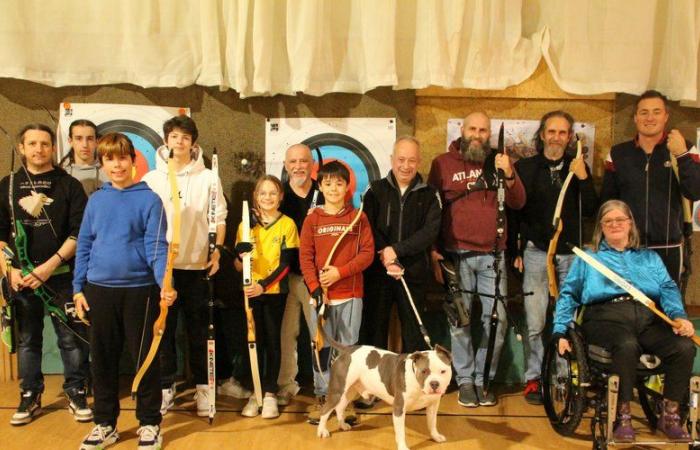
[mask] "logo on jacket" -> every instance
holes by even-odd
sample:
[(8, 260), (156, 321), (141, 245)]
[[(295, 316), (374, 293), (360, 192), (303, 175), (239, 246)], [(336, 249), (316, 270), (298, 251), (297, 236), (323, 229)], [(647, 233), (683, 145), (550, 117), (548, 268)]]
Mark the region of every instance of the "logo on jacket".
[(38, 218), (44, 206), (52, 204), (54, 200), (42, 193), (38, 193), (35, 191), (31, 191), (30, 195), (23, 197), (18, 200), (19, 205), (30, 215), (35, 218)]

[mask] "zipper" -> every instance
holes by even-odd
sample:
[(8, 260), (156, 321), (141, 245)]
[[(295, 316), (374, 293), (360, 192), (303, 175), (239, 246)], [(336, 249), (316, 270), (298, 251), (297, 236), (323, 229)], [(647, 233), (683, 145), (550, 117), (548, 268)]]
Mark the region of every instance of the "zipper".
[(653, 151), (651, 153), (646, 155), (645, 178), (646, 176), (645, 191), (645, 218), (644, 241), (644, 246), (647, 247), (648, 245), (648, 238), (649, 208), (649, 173), (650, 161)]

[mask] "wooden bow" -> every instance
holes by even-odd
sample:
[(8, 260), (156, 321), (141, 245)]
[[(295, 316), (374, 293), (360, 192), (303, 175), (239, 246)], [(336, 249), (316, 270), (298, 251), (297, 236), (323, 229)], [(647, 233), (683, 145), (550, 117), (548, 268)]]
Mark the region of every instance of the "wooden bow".
[[(624, 290), (635, 300), (639, 302), (648, 308), (665, 322), (677, 329), (679, 325), (676, 321), (671, 319), (665, 314), (657, 308), (656, 303), (633, 285), (592, 256), (577, 247), (573, 246), (572, 249), (575, 254), (585, 262), (605, 277)], [(700, 346), (700, 337), (694, 335), (689, 337), (696, 345)]]
[[(322, 303), (318, 312), (316, 333), (311, 343), (319, 373), (323, 377), (323, 372), (320, 357), (320, 350), (324, 347), (324, 342), (322, 329), (324, 322), (327, 294), (328, 289), (324, 287), (322, 289), (323, 294)], [(364, 196), (363, 196), (356, 215), (339, 236), (334, 243), (328, 255), (324, 264), (324, 268), (331, 264), (334, 254), (342, 240), (357, 223), (362, 215), (364, 204)]]
[[(245, 287), (250, 286), (253, 282), (251, 274), (251, 254), (248, 252), (243, 255), (242, 260), (244, 295), (244, 306), (247, 322), (247, 336), (249, 356), (255, 398), (258, 406), (262, 406), (263, 399), (261, 382), (257, 352), (255, 322), (252, 309), (250, 308), (249, 299), (245, 291)], [(244, 200), (242, 206), (242, 227), (241, 242), (251, 242), (250, 237), (250, 211), (248, 207), (248, 202)]]
[[(569, 171), (561, 188), (554, 212), (552, 223), (554, 234), (550, 240), (546, 256), (549, 294), (556, 301), (559, 295), (558, 282), (555, 259), (559, 238), (563, 228), (563, 223), (561, 220), (561, 213), (566, 193), (570, 183), (574, 175), (574, 171)], [(577, 138), (577, 150), (575, 158), (579, 159), (582, 153), (582, 141)]]
[[(162, 285), (163, 291), (170, 291), (173, 289), (172, 280), (172, 274), (175, 260), (179, 252), (181, 223), (180, 223), (181, 209), (178, 184), (175, 172), (175, 166), (173, 154), (173, 150), (171, 149), (169, 155), (167, 167), (168, 169), (168, 177), (171, 193), (171, 200), (173, 204), (172, 237), (168, 247), (167, 259), (165, 271), (163, 278)], [(136, 395), (140, 382), (148, 369), (153, 362), (157, 354), (160, 343), (165, 330), (168, 311), (168, 305), (165, 299), (161, 296), (159, 304), (160, 312), (153, 326), (153, 336), (150, 348), (141, 366), (137, 372), (132, 383), (131, 393), (133, 399)]]

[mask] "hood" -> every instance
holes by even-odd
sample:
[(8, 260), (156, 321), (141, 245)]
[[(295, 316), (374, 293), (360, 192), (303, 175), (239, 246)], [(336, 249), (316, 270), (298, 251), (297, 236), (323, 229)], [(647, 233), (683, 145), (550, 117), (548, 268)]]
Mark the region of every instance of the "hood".
[[(198, 145), (194, 145), (191, 151), (191, 159), (190, 163), (177, 172), (177, 175), (183, 175), (200, 172), (205, 169), (202, 149)], [(169, 150), (164, 144), (157, 149), (155, 158), (156, 162), (156, 170), (167, 174), (167, 162), (169, 154)]]
[(96, 161), (89, 165), (83, 165), (75, 163), (71, 163), (67, 161), (60, 167), (64, 169), (70, 168), (72, 172), (89, 171), (93, 171), (100, 168), (100, 164)]
[(106, 182), (102, 185), (101, 189), (105, 191), (117, 192), (127, 194), (133, 192), (148, 190), (151, 190), (149, 186), (145, 182), (141, 181), (134, 184), (124, 189), (120, 189), (114, 188), (111, 182)]
[(349, 202), (342, 210), (335, 214), (330, 214), (326, 212), (322, 207), (318, 207), (313, 210), (311, 214), (316, 214), (323, 217), (335, 217), (339, 218), (344, 217), (349, 215), (353, 215), (356, 210)]

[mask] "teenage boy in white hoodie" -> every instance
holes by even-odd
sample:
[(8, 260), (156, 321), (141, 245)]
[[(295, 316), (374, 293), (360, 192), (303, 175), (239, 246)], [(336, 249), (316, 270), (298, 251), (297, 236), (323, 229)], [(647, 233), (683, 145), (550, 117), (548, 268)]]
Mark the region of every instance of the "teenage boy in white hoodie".
[[(162, 399), (161, 414), (165, 415), (174, 402), (177, 364), (175, 335), (179, 310), (183, 308), (186, 317), (185, 324), (189, 348), (189, 364), (196, 387), (196, 403), (198, 416), (207, 416), (209, 404), (207, 379), (206, 350), (208, 320), (208, 288), (205, 278), (207, 270), (212, 277), (218, 270), (220, 254), (217, 248), (208, 262), (208, 209), (209, 191), (215, 174), (204, 166), (202, 150), (196, 143), (198, 132), (195, 122), (184, 114), (167, 120), (163, 126), (165, 144), (156, 151), (156, 168), (145, 175), (143, 179), (160, 197), (166, 209), (168, 220), (168, 240), (171, 240), (171, 227), (173, 210), (167, 173), (167, 161), (169, 153), (172, 149), (181, 203), (181, 241), (179, 254), (175, 261), (173, 276), (175, 288), (178, 292), (178, 299), (171, 307), (160, 349)], [(227, 209), (219, 179), (216, 217), (217, 227), (217, 246), (224, 243)]]

